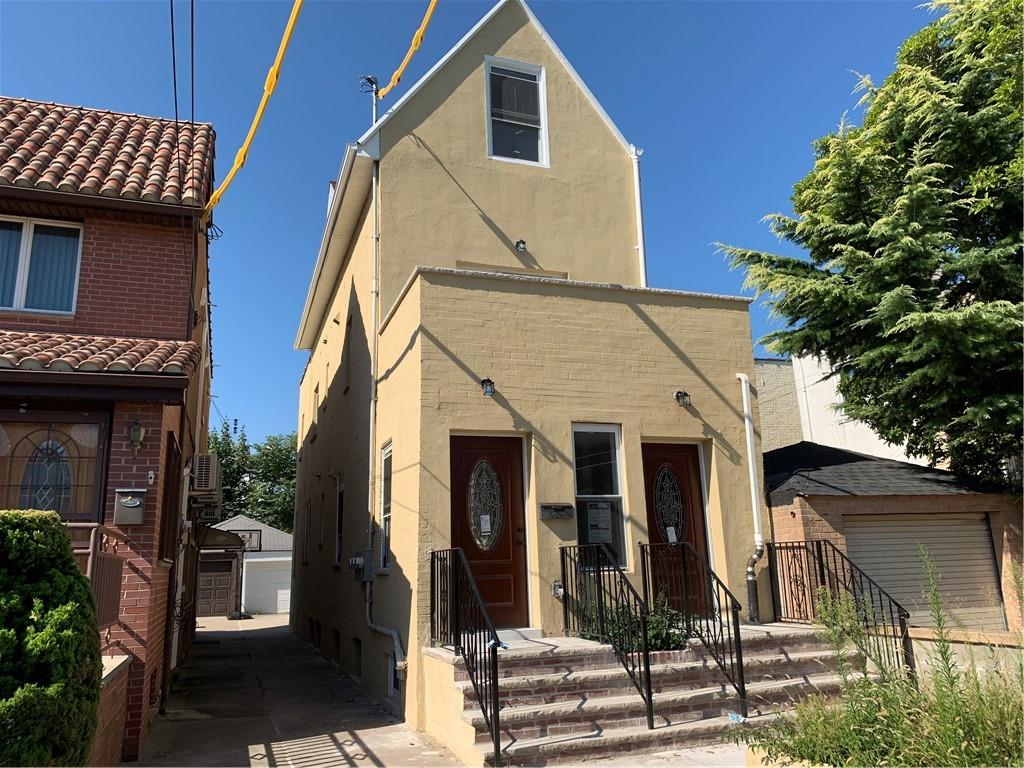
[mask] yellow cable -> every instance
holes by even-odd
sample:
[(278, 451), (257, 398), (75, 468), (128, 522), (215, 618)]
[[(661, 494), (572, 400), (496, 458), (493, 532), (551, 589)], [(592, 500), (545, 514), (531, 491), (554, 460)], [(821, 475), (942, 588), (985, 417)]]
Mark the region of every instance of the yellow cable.
[(399, 67), (394, 72), (388, 84), (378, 92), (377, 98), (384, 98), (392, 89), (398, 85), (404, 72), (411, 60), (413, 56), (420, 46), (438, 1), (439, 0), (431, 0), (420, 26), (414, 34), (409, 48)]
[(208, 218), (237, 173), (245, 164), (250, 146), (260, 125), (264, 112), (277, 85), (280, 69), (304, 0), (294, 0), (290, 16), (284, 31), (274, 62), (269, 71), (264, 86), (264, 92), (245, 139), (235, 158), (234, 163), (224, 180), (212, 195), (204, 210), (204, 219)]

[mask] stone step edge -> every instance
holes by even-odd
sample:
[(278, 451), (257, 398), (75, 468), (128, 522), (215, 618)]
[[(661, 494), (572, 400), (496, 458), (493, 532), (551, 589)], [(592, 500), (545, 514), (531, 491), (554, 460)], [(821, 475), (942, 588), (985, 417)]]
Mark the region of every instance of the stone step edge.
[[(632, 682), (621, 663), (614, 666), (592, 669), (583, 669), (565, 673), (513, 676), (499, 678), (498, 687), (500, 691), (513, 691), (522, 688), (544, 687), (572, 683), (615, 681)], [(829, 661), (837, 658), (836, 652), (812, 650), (783, 654), (756, 656), (744, 660), (744, 669), (771, 667), (785, 667), (818, 660)], [(709, 659), (651, 665), (652, 678), (706, 669), (711, 674), (722, 675), (721, 671), (714, 659)], [(465, 694), (472, 694), (473, 688), (471, 680), (459, 680), (454, 684)], [(852, 660), (856, 654), (849, 654), (847, 659)]]
[[(736, 729), (744, 725), (726, 716), (712, 718), (669, 725), (652, 729), (637, 727), (572, 734), (570, 739), (563, 735), (547, 736), (529, 740), (515, 741), (501, 748), (503, 761), (534, 757), (559, 757), (568, 754), (579, 753), (579, 758), (588, 759), (588, 752), (602, 752), (624, 746), (636, 753), (670, 748), (676, 744), (689, 746), (700, 743), (702, 738), (712, 738), (718, 741), (723, 732)], [(754, 727), (764, 727), (778, 717), (779, 713), (770, 713), (749, 718), (745, 724)], [(483, 752), (486, 764), (493, 764), (493, 749), (481, 749), (483, 743), (478, 742), (477, 747)]]
[[(598, 716), (643, 709), (645, 704), (638, 694), (618, 696), (599, 697), (581, 702), (556, 702), (549, 704), (534, 704), (500, 709), (500, 722), (503, 728), (507, 725), (556, 718), (577, 716), (583, 714)], [(781, 692), (794, 688), (803, 688), (809, 685), (815, 689), (830, 689), (838, 686), (841, 679), (840, 675), (829, 674), (779, 680), (762, 681), (747, 685), (746, 692), (749, 701), (759, 694)], [(737, 695), (731, 684), (723, 683), (722, 685), (658, 694), (655, 698), (655, 715), (659, 706), (669, 706), (688, 702), (711, 701), (722, 698), (734, 699)], [(466, 709), (462, 718), (478, 729), (486, 727), (481, 709)]]

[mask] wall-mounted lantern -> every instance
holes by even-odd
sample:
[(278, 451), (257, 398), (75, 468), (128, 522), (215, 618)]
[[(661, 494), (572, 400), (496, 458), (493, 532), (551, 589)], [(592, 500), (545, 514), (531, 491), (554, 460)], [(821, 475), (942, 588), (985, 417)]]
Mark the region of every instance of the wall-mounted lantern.
[(675, 392), (674, 399), (680, 407), (689, 407), (692, 403), (690, 393), (680, 390)]
[(136, 458), (145, 438), (146, 430), (138, 421), (134, 421), (128, 429), (128, 433), (129, 441), (133, 449), (133, 454)]
[(495, 386), (494, 381), (489, 378), (485, 378), (480, 382), (483, 395), (487, 397), (493, 397), (495, 393)]

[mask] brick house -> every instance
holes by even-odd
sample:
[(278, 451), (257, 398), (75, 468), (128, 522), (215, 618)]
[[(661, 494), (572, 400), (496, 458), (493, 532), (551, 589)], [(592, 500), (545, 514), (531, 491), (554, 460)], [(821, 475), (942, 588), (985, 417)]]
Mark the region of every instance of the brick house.
[[(928, 587), (918, 548), (924, 546), (934, 563), (946, 613), (953, 626), (990, 633), (1024, 628), (1014, 576), (1022, 561), (1021, 501), (1000, 490), (946, 471), (804, 441), (764, 453), (765, 482), (774, 543), (829, 540), (910, 612), (910, 627), (931, 625), (925, 593)], [(808, 564), (802, 551), (779, 548), (779, 571), (775, 599), (778, 608), (781, 598), (793, 605), (793, 591), (814, 582), (813, 573), (793, 577)], [(810, 595), (797, 595), (796, 603), (811, 606)]]
[(119, 556), (110, 597), (97, 583), (100, 566), (91, 566), (107, 671), (93, 763), (108, 764), (137, 757), (145, 744), (152, 715), (162, 702), (171, 671), (187, 652), (192, 636), (197, 555), (194, 512), (189, 505), (190, 475), (197, 456), (205, 453), (210, 384), (210, 326), (206, 231), (201, 216), (213, 179), (214, 133), (211, 126), (0, 96), (0, 504), (7, 508), (55, 509), (71, 525), (72, 539), (83, 564)]

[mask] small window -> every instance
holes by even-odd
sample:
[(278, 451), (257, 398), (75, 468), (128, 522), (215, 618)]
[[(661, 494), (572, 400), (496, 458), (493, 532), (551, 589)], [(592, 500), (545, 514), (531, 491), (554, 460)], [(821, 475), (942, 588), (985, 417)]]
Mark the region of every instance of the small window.
[(303, 533), (302, 564), (307, 566), (309, 559), (309, 534), (311, 519), (311, 503), (308, 499), (305, 504), (305, 512), (303, 522)]
[(386, 569), (390, 566), (392, 558), (390, 545), (391, 541), (391, 496), (392, 474), (392, 448), (389, 444), (383, 447), (381, 469), (381, 519), (380, 526), (381, 530), (380, 545), (380, 569)]
[(598, 425), (573, 425), (573, 433), (578, 539), (580, 545), (607, 544), (616, 555), (620, 564), (625, 564), (623, 505), (620, 484), (620, 435), (618, 426)]
[(344, 507), (344, 484), (340, 479), (337, 484), (336, 507), (335, 549), (334, 560), (335, 564), (341, 564), (343, 555), (342, 542)]
[(547, 165), (546, 104), (544, 88), (544, 72), (541, 67), (487, 58), (485, 69), (487, 78), (488, 114), (488, 153), (490, 157), (541, 165)]
[(325, 496), (322, 492), (320, 496), (319, 517), (319, 540), (318, 545), (321, 549), (325, 542)]
[(74, 310), (78, 278), (82, 230), (80, 226), (63, 224), (58, 225), (45, 221), (26, 219), (2, 219), (0, 223), (0, 308), (44, 312), (70, 313)]

